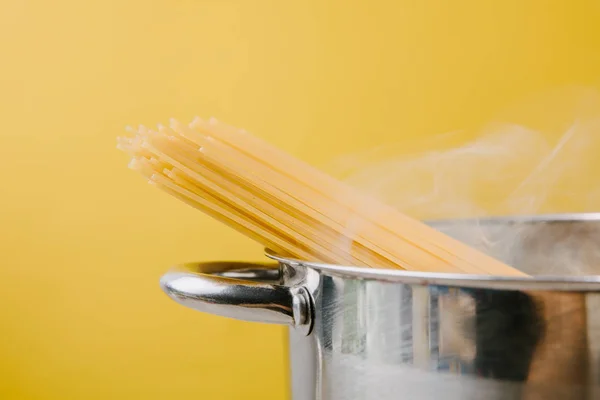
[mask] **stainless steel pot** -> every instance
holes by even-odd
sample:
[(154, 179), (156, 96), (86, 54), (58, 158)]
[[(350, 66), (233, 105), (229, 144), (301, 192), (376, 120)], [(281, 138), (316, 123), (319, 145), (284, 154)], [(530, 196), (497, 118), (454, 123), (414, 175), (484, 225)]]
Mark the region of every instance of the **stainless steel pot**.
[[(293, 400), (438, 399), (464, 400), (563, 399), (600, 399), (600, 277), (593, 276), (600, 273), (600, 213), (552, 216), (488, 219), (481, 221), (451, 221), (432, 223), (436, 228), (500, 258), (533, 276), (524, 278), (421, 273), (327, 265), (282, 258), (267, 252), (274, 263), (254, 264), (229, 262), (189, 264), (177, 267), (162, 277), (162, 289), (176, 302), (200, 311), (244, 320), (288, 325)], [(555, 276), (536, 276), (549, 271)]]

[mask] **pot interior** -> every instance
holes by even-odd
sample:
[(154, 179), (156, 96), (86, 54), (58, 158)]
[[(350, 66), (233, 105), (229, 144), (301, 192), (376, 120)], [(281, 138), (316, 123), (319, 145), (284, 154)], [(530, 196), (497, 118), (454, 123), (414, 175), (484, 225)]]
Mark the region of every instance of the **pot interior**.
[(573, 276), (600, 275), (600, 214), (575, 214), (566, 215), (514, 218), (494, 218), (475, 220), (440, 221), (428, 223), (434, 228), (460, 241), (531, 275)]

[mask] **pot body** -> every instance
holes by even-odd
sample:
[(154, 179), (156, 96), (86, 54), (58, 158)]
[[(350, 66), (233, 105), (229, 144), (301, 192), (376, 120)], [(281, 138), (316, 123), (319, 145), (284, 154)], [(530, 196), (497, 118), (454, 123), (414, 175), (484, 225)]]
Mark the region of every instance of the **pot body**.
[(599, 293), (595, 291), (579, 291), (526, 290), (462, 287), (453, 285), (388, 282), (328, 275), (320, 272), (318, 289), (314, 291), (315, 317), (312, 332), (308, 336), (290, 328), (290, 354), (293, 400), (439, 399), (464, 400), (493, 399), (600, 399), (600, 332), (597, 322), (600, 318)]
[[(292, 400), (384, 400), (393, 399), (438, 400), (595, 399), (600, 398), (600, 279), (589, 274), (600, 269), (599, 243), (595, 235), (600, 229), (600, 217), (574, 216), (529, 221), (527, 231), (502, 258), (531, 275), (543, 270), (563, 271), (583, 276), (514, 278), (415, 273), (325, 265), (275, 257), (276, 266), (233, 263), (189, 264), (163, 276), (163, 288), (175, 301), (198, 310), (253, 321), (289, 324)], [(512, 220), (501, 220), (496, 225), (488, 223), (488, 235), (511, 226)], [(567, 247), (572, 253), (568, 265), (562, 265)], [(537, 251), (547, 242), (548, 246), (541, 255)]]

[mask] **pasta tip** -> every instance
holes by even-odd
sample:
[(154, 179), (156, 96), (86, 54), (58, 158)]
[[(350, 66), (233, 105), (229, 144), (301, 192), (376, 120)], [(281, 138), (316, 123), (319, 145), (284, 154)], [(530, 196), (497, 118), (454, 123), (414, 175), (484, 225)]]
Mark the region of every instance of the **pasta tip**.
[(190, 127), (193, 127), (198, 125), (202, 123), (203, 122), (201, 118), (197, 116), (195, 116), (192, 120), (190, 124)]
[(134, 158), (132, 158), (129, 163), (127, 167), (133, 170), (139, 170), (140, 168), (140, 163), (138, 159)]

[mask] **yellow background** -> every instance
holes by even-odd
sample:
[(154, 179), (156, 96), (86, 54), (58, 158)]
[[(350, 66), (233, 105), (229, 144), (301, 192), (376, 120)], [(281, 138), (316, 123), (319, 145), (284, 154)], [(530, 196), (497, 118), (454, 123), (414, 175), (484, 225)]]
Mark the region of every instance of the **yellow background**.
[(473, 129), (520, 99), (563, 84), (598, 86), (600, 74), (600, 4), (595, 0), (468, 0), (326, 1), (225, 0), (84, 1), (1, 0), (0, 5), (0, 116), (1, 192), (0, 213), (0, 399), (281, 399), (288, 393), (282, 328), (232, 321), (196, 313), (176, 305), (159, 291), (158, 278), (171, 264), (182, 261), (220, 259), (261, 259), (261, 248), (147, 185), (139, 176), (126, 168), (127, 159), (115, 149), (115, 139), (127, 124), (157, 124), (173, 116), (189, 121), (194, 115), (215, 116), (231, 124), (244, 127), (312, 163), (325, 164), (335, 156), (377, 144), (407, 141), (460, 128)]

